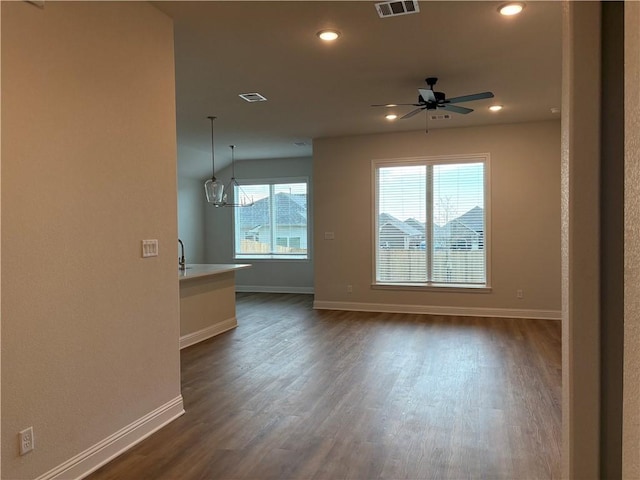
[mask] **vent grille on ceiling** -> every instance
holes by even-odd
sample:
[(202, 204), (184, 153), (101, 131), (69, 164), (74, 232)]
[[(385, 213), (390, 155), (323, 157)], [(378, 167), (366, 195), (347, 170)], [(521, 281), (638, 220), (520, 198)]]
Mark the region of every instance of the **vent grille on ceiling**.
[(239, 96), (243, 99), (248, 102), (256, 102), (267, 101), (266, 97), (265, 97), (258, 93), (247, 93), (243, 94), (239, 94)]
[(406, 0), (404, 1), (393, 1), (376, 3), (375, 6), (380, 18), (418, 13), (419, 11), (418, 0)]

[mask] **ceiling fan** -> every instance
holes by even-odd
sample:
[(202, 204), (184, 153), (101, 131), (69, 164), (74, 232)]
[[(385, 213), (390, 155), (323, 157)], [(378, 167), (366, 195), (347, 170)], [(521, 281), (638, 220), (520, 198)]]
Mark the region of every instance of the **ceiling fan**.
[(438, 109), (461, 114), (466, 114), (471, 113), (473, 109), (455, 105), (454, 104), (495, 97), (492, 92), (485, 92), (455, 97), (447, 99), (444, 93), (434, 91), (433, 88), (437, 81), (437, 77), (428, 77), (425, 80), (429, 88), (425, 89), (419, 89), (418, 103), (400, 104), (377, 104), (372, 106), (377, 107), (382, 106), (386, 107), (408, 105), (418, 107), (399, 118), (402, 119), (410, 118), (423, 110), (434, 110)]

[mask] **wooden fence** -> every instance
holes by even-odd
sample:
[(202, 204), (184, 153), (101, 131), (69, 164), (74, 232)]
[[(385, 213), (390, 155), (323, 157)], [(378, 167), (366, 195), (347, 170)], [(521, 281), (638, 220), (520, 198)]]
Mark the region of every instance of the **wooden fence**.
[[(460, 283), (481, 284), (485, 282), (485, 250), (438, 250), (433, 253), (433, 282), (440, 283)], [(426, 252), (422, 250), (380, 249), (378, 259), (378, 280), (392, 282), (425, 282), (427, 278)]]

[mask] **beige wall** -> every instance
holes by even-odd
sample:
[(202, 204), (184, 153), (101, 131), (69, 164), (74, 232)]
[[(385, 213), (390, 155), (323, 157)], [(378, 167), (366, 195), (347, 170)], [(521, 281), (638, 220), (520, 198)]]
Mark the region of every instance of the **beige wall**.
[[(3, 478), (32, 478), (46, 472), (164, 404), (180, 396), (179, 359), (179, 302), (176, 269), (176, 163), (173, 40), (171, 20), (148, 3), (108, 2), (47, 2), (43, 10), (22, 2), (2, 2), (2, 252), (2, 442)], [(34, 427), (36, 450), (19, 458), (17, 432), (29, 426)], [(158, 238), (160, 257), (141, 259), (141, 239)]]
[(627, 107), (625, 113), (625, 152), (625, 274), (625, 305), (624, 322), (625, 334), (624, 357), (623, 450), (623, 478), (640, 478), (640, 90), (640, 15), (640, 4), (636, 2), (625, 2), (625, 101)]
[[(315, 252), (315, 302), (337, 302), (359, 304), (381, 304), (451, 306), (475, 309), (501, 309), (551, 313), (560, 316), (560, 121), (473, 128), (432, 130), (428, 133), (415, 132), (319, 139), (314, 140)], [(376, 159), (489, 152), (491, 158), (491, 265), (492, 291), (488, 293), (454, 293), (393, 291), (372, 289), (372, 224), (371, 160)], [(335, 240), (324, 240), (324, 232), (334, 232)], [(516, 299), (516, 288), (524, 291), (524, 299)], [(353, 293), (347, 293), (347, 284), (353, 285)]]

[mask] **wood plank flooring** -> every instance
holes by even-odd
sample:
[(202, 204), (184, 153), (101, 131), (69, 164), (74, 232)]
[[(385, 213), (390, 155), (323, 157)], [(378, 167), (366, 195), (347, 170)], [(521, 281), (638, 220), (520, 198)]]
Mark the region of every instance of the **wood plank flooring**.
[(237, 312), (239, 328), (182, 351), (182, 383), (186, 414), (88, 477), (92, 480), (135, 479), (537, 479), (560, 478), (561, 424), (561, 322), (549, 321), (327, 311), (313, 311), (311, 295), (239, 294)]

